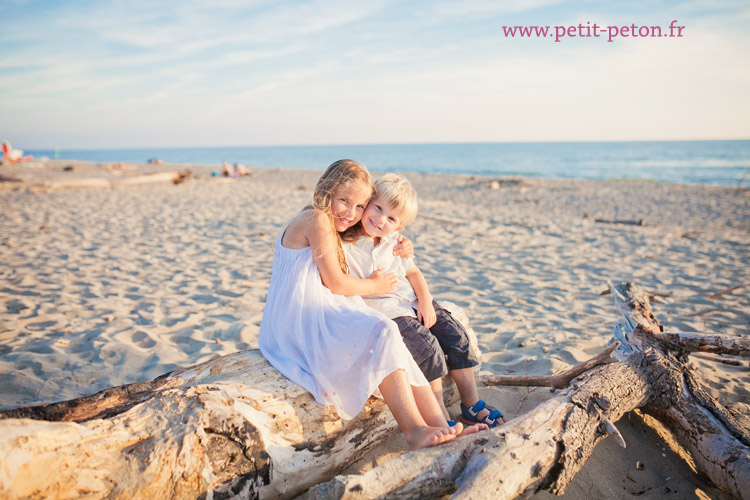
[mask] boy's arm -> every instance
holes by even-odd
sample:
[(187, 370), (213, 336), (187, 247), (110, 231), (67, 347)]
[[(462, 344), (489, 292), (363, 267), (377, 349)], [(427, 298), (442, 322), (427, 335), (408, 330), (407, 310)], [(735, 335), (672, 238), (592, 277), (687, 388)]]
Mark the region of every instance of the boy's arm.
[(431, 328), (436, 323), (436, 313), (432, 301), (432, 297), (425, 279), (423, 275), (415, 264), (406, 271), (406, 277), (413, 288), (418, 301), (417, 316), (418, 320), (422, 322), (427, 328)]

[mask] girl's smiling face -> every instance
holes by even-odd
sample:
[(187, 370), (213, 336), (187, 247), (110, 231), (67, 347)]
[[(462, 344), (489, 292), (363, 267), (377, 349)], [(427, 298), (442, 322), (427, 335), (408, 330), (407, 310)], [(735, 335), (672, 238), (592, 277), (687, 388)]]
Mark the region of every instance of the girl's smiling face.
[(371, 188), (362, 182), (355, 182), (350, 184), (340, 186), (333, 191), (333, 195), (331, 201), (331, 210), (333, 217), (336, 232), (342, 232), (359, 222), (372, 193)]

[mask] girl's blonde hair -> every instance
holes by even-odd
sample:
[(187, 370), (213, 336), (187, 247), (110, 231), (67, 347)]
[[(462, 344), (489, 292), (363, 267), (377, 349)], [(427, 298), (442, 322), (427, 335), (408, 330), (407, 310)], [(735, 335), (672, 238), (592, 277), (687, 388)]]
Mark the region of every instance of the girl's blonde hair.
[(336, 232), (331, 205), (334, 191), (342, 187), (346, 187), (355, 182), (361, 182), (373, 189), (373, 182), (368, 169), (363, 165), (353, 160), (346, 159), (336, 161), (329, 166), (317, 182), (313, 195), (312, 205), (308, 207), (323, 211), (330, 217), (331, 229), (336, 234), (337, 248), (337, 255), (340, 266), (344, 274), (348, 274), (349, 270), (341, 243), (342, 236), (348, 239), (347, 235), (358, 232), (359, 221), (354, 227), (347, 229), (341, 236)]

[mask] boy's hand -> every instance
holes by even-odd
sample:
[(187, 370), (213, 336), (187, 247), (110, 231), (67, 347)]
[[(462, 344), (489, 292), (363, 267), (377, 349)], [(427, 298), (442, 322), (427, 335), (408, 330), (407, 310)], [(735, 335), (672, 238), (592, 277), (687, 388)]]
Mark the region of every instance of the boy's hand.
[(413, 258), (414, 254), (412, 242), (407, 238), (399, 234), (398, 239), (398, 244), (394, 248), (393, 255), (405, 258)]
[(417, 317), (419, 321), (423, 323), (425, 327), (430, 328), (436, 323), (436, 313), (433, 305), (431, 300), (427, 301), (420, 301), (418, 305), (417, 312)]
[(375, 287), (374, 294), (389, 294), (395, 292), (397, 281), (397, 276), (393, 273), (388, 273), (387, 275), (383, 269), (377, 269), (368, 279), (374, 283)]

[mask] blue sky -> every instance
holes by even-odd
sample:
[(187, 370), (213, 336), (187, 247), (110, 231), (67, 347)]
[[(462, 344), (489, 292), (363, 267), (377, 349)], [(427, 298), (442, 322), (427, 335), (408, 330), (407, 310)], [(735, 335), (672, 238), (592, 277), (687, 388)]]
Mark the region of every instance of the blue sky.
[[(211, 1), (3, 1), (0, 5), (0, 136), (19, 148), (100, 148), (307, 144), (349, 144), (437, 142), (637, 140), (750, 138), (750, 5), (746, 0), (609, 2), (536, 0), (480, 1)], [(681, 38), (570, 38), (507, 38), (502, 26), (537, 25), (661, 26), (666, 30), (672, 20), (685, 27)]]

